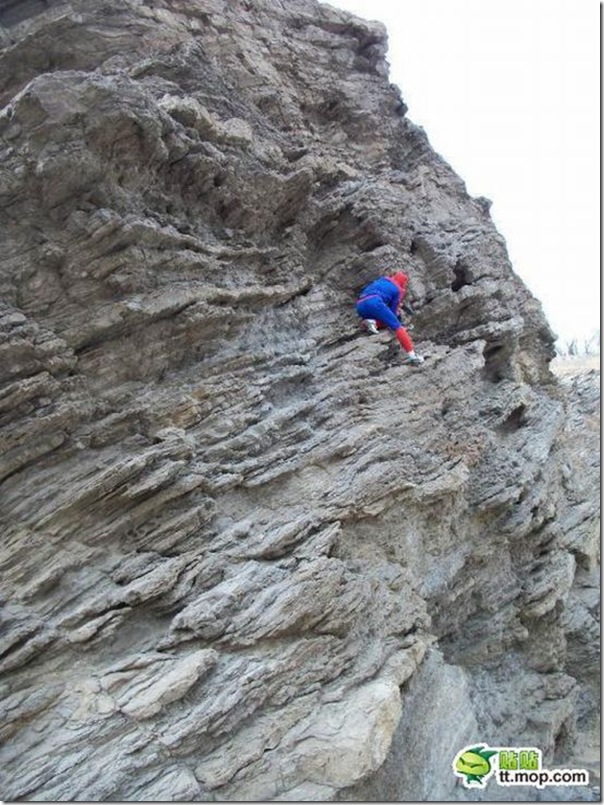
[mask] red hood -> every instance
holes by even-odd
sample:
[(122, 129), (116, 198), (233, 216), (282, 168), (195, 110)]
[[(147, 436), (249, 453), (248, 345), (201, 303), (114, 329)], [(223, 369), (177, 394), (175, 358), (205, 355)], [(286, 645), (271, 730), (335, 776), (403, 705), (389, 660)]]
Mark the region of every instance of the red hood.
[(398, 272), (388, 278), (397, 285), (402, 291), (406, 290), (408, 283), (408, 278), (406, 274), (402, 272)]

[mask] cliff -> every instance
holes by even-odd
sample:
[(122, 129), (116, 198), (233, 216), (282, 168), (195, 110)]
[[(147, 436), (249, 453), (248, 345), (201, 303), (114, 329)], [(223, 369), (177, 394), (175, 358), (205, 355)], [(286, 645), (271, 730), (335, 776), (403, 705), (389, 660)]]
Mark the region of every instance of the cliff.
[[(2, 627), (0, 641), (0, 795), (7, 800), (210, 800), (471, 799), (450, 770), (454, 754), (471, 741), (540, 747), (549, 764), (568, 764), (598, 730), (598, 401), (593, 375), (565, 384), (550, 373), (553, 337), (538, 303), (515, 274), (484, 198), (470, 198), (463, 182), (431, 148), (425, 133), (409, 120), (399, 90), (388, 82), (385, 29), (309, 0), (81, 0), (0, 2), (0, 300), (0, 480)], [(413, 336), (427, 363), (408, 367), (388, 334), (364, 336), (353, 309), (362, 284), (395, 268), (408, 271), (415, 308)], [(591, 789), (557, 789), (556, 797), (591, 797)]]

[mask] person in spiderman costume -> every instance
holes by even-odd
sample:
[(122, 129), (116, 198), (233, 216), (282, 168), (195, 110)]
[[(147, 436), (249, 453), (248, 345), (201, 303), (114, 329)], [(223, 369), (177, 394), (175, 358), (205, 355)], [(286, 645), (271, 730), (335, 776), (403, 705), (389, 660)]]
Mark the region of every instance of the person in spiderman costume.
[(408, 362), (414, 365), (419, 365), (424, 362), (424, 358), (416, 353), (413, 342), (399, 318), (400, 313), (407, 292), (408, 278), (404, 272), (400, 271), (391, 276), (383, 276), (373, 281), (362, 290), (356, 304), (356, 310), (363, 322), (366, 329), (372, 333), (377, 333), (380, 327), (386, 327), (392, 331), (403, 349), (407, 354)]

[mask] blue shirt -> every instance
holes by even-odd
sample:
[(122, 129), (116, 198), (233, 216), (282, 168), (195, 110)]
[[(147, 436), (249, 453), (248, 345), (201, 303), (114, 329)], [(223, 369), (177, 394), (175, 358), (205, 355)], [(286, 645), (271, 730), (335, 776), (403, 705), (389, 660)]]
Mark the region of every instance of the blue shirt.
[(396, 316), (399, 303), (401, 299), (401, 290), (396, 284), (386, 277), (382, 277), (368, 284), (361, 292), (359, 298), (362, 299), (368, 296), (378, 296), (392, 311)]

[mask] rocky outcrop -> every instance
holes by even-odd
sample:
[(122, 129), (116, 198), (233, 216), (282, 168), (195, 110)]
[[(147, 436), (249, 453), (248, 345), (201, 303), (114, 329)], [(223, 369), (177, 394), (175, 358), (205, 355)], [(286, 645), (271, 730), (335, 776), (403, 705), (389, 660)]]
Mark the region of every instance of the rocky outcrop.
[[(454, 753), (471, 740), (540, 746), (549, 762), (565, 762), (594, 731), (598, 696), (598, 473), (595, 384), (575, 388), (581, 402), (549, 372), (553, 338), (538, 303), (515, 274), (484, 199), (474, 199), (409, 118), (397, 88), (388, 84), (384, 28), (310, 1), (68, 0), (58, 3), (0, 4), (0, 212), (4, 243), (0, 271), (2, 597), (0, 794), (23, 800), (335, 800), (339, 798), (464, 799), (450, 768)], [(354, 318), (355, 293), (376, 274), (403, 267), (411, 276), (417, 349), (429, 357), (421, 370), (404, 364), (389, 335), (363, 336)]]

